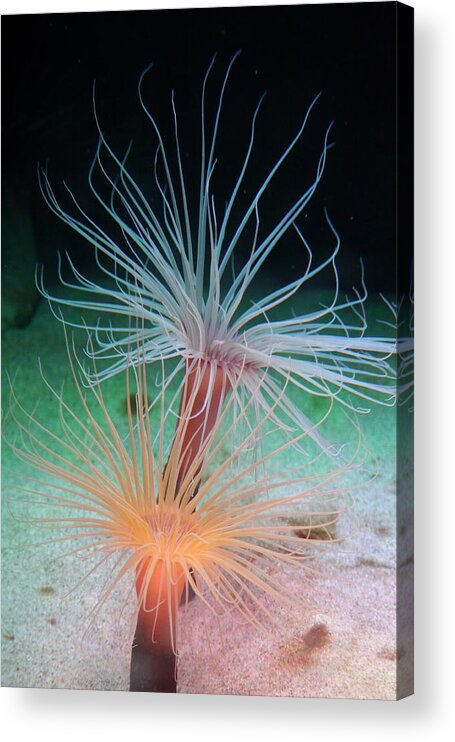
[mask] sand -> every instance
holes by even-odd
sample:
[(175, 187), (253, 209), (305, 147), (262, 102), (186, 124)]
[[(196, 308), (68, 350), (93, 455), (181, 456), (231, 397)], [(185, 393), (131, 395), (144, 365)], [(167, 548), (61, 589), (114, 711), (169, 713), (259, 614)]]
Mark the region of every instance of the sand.
[[(285, 580), (290, 593), (296, 595), (296, 604), (274, 608), (276, 624), (262, 632), (230, 616), (217, 620), (196, 600), (179, 612), (178, 693), (202, 693), (345, 698), (392, 699), (412, 692), (412, 530), (410, 524), (411, 465), (403, 448), (399, 519), (397, 515), (396, 474), (396, 409), (377, 407), (368, 415), (361, 416), (362, 431), (371, 455), (370, 472), (377, 471), (374, 480), (365, 474), (364, 483), (356, 488), (352, 505), (337, 530), (342, 540), (320, 555), (313, 565), (318, 573), (311, 575), (295, 568), (286, 568)], [(32, 469), (18, 460), (7, 444), (3, 444), (2, 684), (6, 686), (119, 690), (128, 690), (132, 619), (132, 579), (123, 581), (107, 605), (95, 612), (103, 574), (94, 574), (80, 587), (77, 583), (88, 567), (85, 558), (61, 558), (62, 544), (35, 546), (50, 535), (28, 522), (31, 506), (21, 494), (17, 472), (28, 475)], [(3, 342), (3, 369), (13, 376), (16, 395), (27, 410), (33, 410), (39, 400), (36, 416), (58, 432), (56, 412), (50, 391), (43, 385), (36, 359), (39, 355), (49, 382), (58, 388), (63, 380), (68, 402), (76, 395), (70, 384), (63, 332), (43, 300), (28, 327), (6, 330)], [(106, 394), (112, 418), (124, 424), (124, 380), (119, 376), (108, 382)], [(14, 423), (7, 415), (3, 430), (7, 440), (15, 440)], [(412, 434), (412, 416), (404, 410), (403, 427), (410, 442)], [(9, 383), (4, 375), (3, 406), (8, 409)], [(294, 453), (284, 453), (283, 467), (292, 465)], [(397, 573), (401, 597), (397, 624)], [(333, 428), (339, 432), (342, 418), (337, 417)]]

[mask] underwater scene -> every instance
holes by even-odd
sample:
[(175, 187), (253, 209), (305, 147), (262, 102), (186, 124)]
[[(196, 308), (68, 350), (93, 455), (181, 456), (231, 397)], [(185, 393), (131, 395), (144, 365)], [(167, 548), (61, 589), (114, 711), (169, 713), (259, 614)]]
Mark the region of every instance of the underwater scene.
[(156, 692), (373, 699), (397, 699), (413, 693), (413, 293), (412, 270), (412, 10), (405, 5), (382, 3), (8, 16), (3, 19), (2, 324), (2, 676), (3, 686)]

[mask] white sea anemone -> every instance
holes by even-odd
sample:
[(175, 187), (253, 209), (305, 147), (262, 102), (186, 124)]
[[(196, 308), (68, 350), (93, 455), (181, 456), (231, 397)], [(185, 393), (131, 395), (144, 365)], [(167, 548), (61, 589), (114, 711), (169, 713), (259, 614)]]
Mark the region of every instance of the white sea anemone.
[[(222, 210), (216, 207), (212, 189), (218, 134), (226, 85), (238, 52), (229, 64), (223, 80), (213, 121), (207, 124), (207, 88), (215, 58), (211, 62), (203, 82), (201, 104), (201, 158), (198, 209), (195, 221), (190, 210), (178, 131), (174, 93), (172, 99), (174, 149), (171, 156), (157, 122), (144, 100), (143, 83), (147, 70), (142, 74), (138, 88), (140, 103), (157, 136), (154, 201), (144, 194), (126, 167), (128, 152), (122, 158), (113, 151), (103, 132), (94, 108), (100, 140), (87, 178), (92, 192), (112, 220), (115, 239), (93, 220), (68, 189), (74, 208), (73, 214), (62, 208), (44, 170), (40, 170), (40, 185), (46, 201), (57, 216), (93, 245), (100, 272), (111, 282), (100, 284), (82, 275), (68, 256), (68, 263), (74, 278), (69, 281), (63, 276), (59, 259), (59, 276), (65, 287), (85, 294), (80, 299), (52, 295), (44, 286), (42, 272), (38, 279), (41, 292), (52, 302), (95, 312), (99, 319), (88, 325), (96, 342), (95, 358), (110, 361), (91, 381), (99, 381), (138, 361), (127, 349), (144, 344), (147, 362), (178, 358), (176, 372), (206, 364), (212, 380), (222, 368), (230, 389), (235, 386), (242, 369), (241, 391), (248, 396), (256, 391), (259, 375), (268, 370), (255, 401), (267, 413), (279, 393), (284, 378), (306, 393), (338, 400), (355, 411), (365, 411), (371, 402), (394, 404), (396, 382), (390, 356), (396, 351), (393, 339), (365, 336), (367, 325), (364, 307), (367, 295), (362, 273), (361, 287), (349, 298), (340, 296), (336, 258), (341, 241), (326, 213), (328, 229), (334, 243), (331, 255), (318, 263), (297, 222), (322, 178), (329, 147), (330, 125), (323, 138), (320, 157), (310, 183), (284, 213), (277, 213), (274, 226), (266, 236), (260, 236), (259, 222), (263, 196), (302, 136), (318, 95), (310, 105), (295, 136), (285, 148), (244, 210), (237, 224), (232, 223), (252, 153), (261, 98), (255, 110), (243, 160), (231, 192)], [(307, 265), (304, 273), (245, 308), (245, 300), (257, 273), (292, 227), (299, 237)], [(334, 288), (331, 301), (305, 314), (292, 314), (291, 300), (324, 270), (332, 271)], [(306, 430), (315, 430), (309, 419), (288, 395), (280, 398), (280, 408), (288, 422)], [(249, 257), (229, 282), (229, 272), (240, 243), (250, 239)], [(290, 315), (285, 319), (272, 318), (269, 313), (287, 302)], [(112, 322), (112, 314), (128, 317), (126, 324)], [(105, 196), (97, 181), (104, 181), (110, 195)], [(130, 328), (137, 319), (141, 337)], [(111, 315), (103, 324), (102, 315)]]

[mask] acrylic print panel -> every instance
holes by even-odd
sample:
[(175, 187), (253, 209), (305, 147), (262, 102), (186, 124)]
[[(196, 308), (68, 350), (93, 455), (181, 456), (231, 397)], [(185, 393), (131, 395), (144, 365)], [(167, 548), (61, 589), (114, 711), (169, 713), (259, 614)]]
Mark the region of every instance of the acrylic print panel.
[(412, 693), (412, 180), (412, 9), (398, 3), (376, 3), (4, 17), (3, 302), (3, 547), (2, 683), (7, 686), (309, 697), (393, 699)]

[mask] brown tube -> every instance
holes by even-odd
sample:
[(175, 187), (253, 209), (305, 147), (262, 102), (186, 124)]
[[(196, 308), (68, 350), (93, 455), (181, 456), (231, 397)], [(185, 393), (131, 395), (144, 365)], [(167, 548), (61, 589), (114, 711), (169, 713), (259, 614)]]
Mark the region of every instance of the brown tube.
[(176, 657), (175, 653), (176, 635), (176, 613), (185, 583), (183, 572), (177, 565), (171, 565), (171, 574), (163, 561), (159, 561), (150, 575), (149, 572), (149, 560), (144, 560), (137, 569), (136, 580), (136, 591), (141, 602), (138, 614), (137, 625), (132, 648), (130, 678), (130, 691), (176, 693)]

